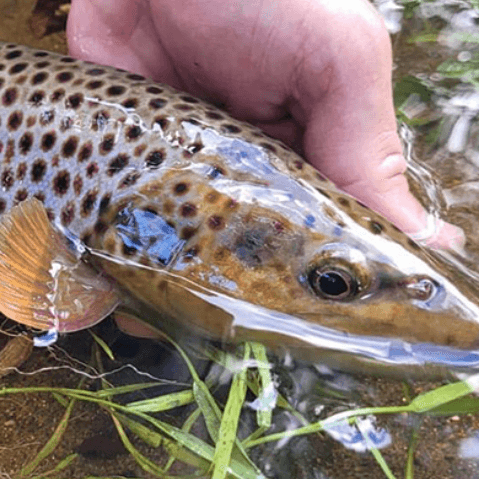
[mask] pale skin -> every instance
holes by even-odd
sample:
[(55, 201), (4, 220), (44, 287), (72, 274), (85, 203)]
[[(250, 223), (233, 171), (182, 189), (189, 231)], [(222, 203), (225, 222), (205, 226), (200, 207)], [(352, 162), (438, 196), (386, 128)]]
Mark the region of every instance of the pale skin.
[[(265, 131), (291, 145), (322, 173), (342, 189), (385, 216), (406, 233), (416, 234), (426, 230), (427, 213), (409, 191), (404, 173), (406, 165), (397, 131), (392, 98), (392, 63), (390, 39), (381, 18), (367, 0), (221, 0), (73, 0), (67, 30), (71, 55), (82, 59), (123, 68), (171, 85), (222, 106), (232, 115), (260, 126)], [(463, 241), (461, 230), (443, 222), (423, 242), (436, 248), (459, 248)]]

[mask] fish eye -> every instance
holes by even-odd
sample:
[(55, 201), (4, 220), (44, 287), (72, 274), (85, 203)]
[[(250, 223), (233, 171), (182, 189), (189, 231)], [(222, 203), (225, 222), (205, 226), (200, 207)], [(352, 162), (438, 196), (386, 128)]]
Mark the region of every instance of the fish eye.
[(351, 297), (355, 295), (358, 289), (358, 285), (357, 282), (351, 273), (342, 268), (321, 267), (323, 268), (315, 268), (311, 270), (308, 276), (308, 279), (310, 286), (316, 294), (327, 299), (336, 300), (343, 300)]

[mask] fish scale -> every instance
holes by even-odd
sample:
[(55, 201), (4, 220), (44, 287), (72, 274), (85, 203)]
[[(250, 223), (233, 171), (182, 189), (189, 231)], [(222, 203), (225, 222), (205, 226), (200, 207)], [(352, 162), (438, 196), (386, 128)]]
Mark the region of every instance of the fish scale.
[[(261, 131), (194, 97), (128, 72), (14, 44), (0, 43), (0, 249), (4, 256), (0, 268), (9, 279), (0, 283), (0, 299), (7, 315), (19, 314), (19, 320), (42, 329), (53, 324), (63, 332), (88, 327), (120, 304), (127, 309), (145, 307), (149, 318), (141, 318), (159, 328), (163, 322), (179, 323), (209, 336), (238, 340), (259, 338), (267, 343), (318, 350), (324, 327), (342, 334), (396, 338), (404, 341), (473, 348), (479, 332), (476, 285), (460, 276), (445, 259), (424, 250), (385, 219), (338, 190), (285, 145), (264, 135)], [(48, 274), (52, 274), (54, 287), (37, 285)], [(80, 245), (89, 255), (88, 259), (72, 249), (72, 244)], [(83, 284), (73, 296), (67, 291), (78, 281)], [(42, 243), (36, 237), (36, 224), (42, 225)], [(64, 272), (60, 279), (53, 276), (59, 267)], [(56, 250), (65, 261), (57, 262)], [(109, 307), (94, 306), (106, 301)]]

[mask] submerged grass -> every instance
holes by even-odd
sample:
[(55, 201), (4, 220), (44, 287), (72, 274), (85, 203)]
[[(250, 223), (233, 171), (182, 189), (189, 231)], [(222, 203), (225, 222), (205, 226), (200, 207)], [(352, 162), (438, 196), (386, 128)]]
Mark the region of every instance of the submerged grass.
[[(220, 363), (228, 364), (233, 374), (226, 403), (223, 408), (214, 397), (208, 384), (201, 380), (185, 352), (174, 343), (187, 363), (193, 379), (192, 386), (181, 391), (120, 405), (115, 399), (121, 395), (157, 386), (155, 382), (108, 388), (96, 391), (84, 390), (81, 382), (77, 389), (41, 387), (19, 388), (5, 388), (0, 390), (0, 396), (23, 394), (52, 394), (65, 406), (65, 411), (49, 441), (43, 446), (32, 461), (23, 467), (15, 479), (61, 477), (62, 472), (77, 458), (77, 454), (71, 454), (60, 460), (54, 469), (34, 475), (46, 458), (52, 454), (61, 442), (76, 403), (83, 401), (94, 403), (108, 411), (126, 449), (144, 471), (159, 478), (180, 477), (168, 474), (175, 460), (193, 466), (198, 472), (191, 477), (254, 479), (265, 477), (249, 457), (248, 451), (255, 446), (299, 436), (321, 432), (346, 421), (352, 424), (364, 417), (374, 415), (410, 413), (417, 415), (451, 415), (473, 413), (479, 411), (479, 399), (470, 395), (479, 387), (479, 375), (471, 376), (465, 380), (452, 383), (413, 397), (407, 405), (361, 408), (340, 412), (320, 421), (308, 424), (298, 411), (295, 413), (305, 426), (292, 430), (271, 434), (267, 432), (274, 406), (263, 398), (270, 397), (274, 385), (265, 350), (260, 344), (248, 343), (241, 348), (242, 358), (222, 352), (216, 355)], [(266, 406), (257, 416), (257, 429), (241, 442), (237, 434), (241, 411), (244, 406), (247, 388)], [(171, 410), (187, 404), (197, 405), (181, 429), (154, 417), (154, 413)], [(140, 452), (134, 444), (140, 441), (153, 448), (162, 447), (170, 456), (165, 466), (160, 466)], [(413, 434), (405, 462), (405, 479), (413, 479), (413, 458), (417, 435)], [(371, 445), (370, 450), (387, 479), (396, 479), (380, 451)], [(192, 434), (189, 429), (200, 416), (204, 418), (209, 435), (209, 441)], [(276, 407), (294, 411), (293, 407), (280, 395), (276, 395)]]

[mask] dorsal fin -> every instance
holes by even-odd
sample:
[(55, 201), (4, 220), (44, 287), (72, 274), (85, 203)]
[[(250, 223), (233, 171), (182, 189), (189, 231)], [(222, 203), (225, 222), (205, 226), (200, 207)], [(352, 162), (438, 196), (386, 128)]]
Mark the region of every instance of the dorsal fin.
[(68, 246), (64, 236), (51, 225), (43, 205), (39, 200), (33, 198), (20, 203), (0, 218), (0, 311), (8, 317), (20, 323), (42, 330), (54, 327), (61, 332), (77, 331), (94, 325), (114, 310), (119, 301), (119, 294), (115, 287), (105, 278), (78, 258)]

